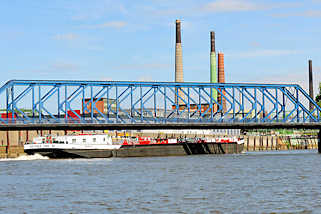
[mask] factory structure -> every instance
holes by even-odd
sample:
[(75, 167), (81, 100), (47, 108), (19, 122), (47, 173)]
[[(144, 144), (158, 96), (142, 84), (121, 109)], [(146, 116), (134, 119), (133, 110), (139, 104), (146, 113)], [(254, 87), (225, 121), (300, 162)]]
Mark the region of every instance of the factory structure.
[[(224, 55), (221, 51), (216, 55), (215, 46), (215, 33), (213, 30), (210, 34), (210, 83), (225, 83), (224, 62)], [(82, 105), (82, 114), (90, 114), (92, 108), (94, 114), (98, 113), (97, 109), (104, 114), (108, 112), (108, 109), (115, 111), (117, 107), (116, 104), (115, 99), (110, 99), (102, 98), (98, 100), (92, 100), (89, 98), (84, 98)], [(180, 83), (184, 82), (183, 63), (182, 45), (181, 26), (181, 21), (176, 19), (176, 29), (175, 52), (175, 82)], [(172, 109), (176, 109), (177, 105), (179, 107), (179, 110), (183, 110), (187, 108), (187, 107), (183, 100), (185, 99), (184, 92), (180, 89), (177, 88), (175, 91), (175, 103), (176, 105), (172, 105)], [(212, 93), (213, 99), (217, 100), (223, 107), (220, 111), (222, 113), (226, 111), (226, 103), (225, 99), (221, 96), (221, 92), (224, 96), (225, 92), (219, 89), (219, 94), (217, 90), (213, 89)], [(200, 113), (206, 112), (210, 107), (208, 103), (206, 104), (201, 104)], [(190, 103), (190, 111), (197, 111), (200, 105)], [(213, 104), (213, 109), (216, 113), (219, 109), (217, 104)], [(161, 112), (156, 112), (157, 116), (163, 113)], [(91, 103), (95, 103), (93, 107), (91, 105)], [(72, 118), (72, 112), (70, 112)], [(86, 108), (83, 107), (86, 106)]]
[[(225, 83), (224, 62), (224, 54), (220, 52), (216, 54), (215, 45), (215, 33), (213, 30), (210, 34), (210, 83)], [(115, 111), (117, 107), (116, 104), (115, 99), (110, 99), (102, 98), (98, 100), (92, 100), (89, 98), (85, 98), (82, 102), (82, 115), (91, 114), (92, 110), (94, 114), (98, 114), (98, 109), (101, 113), (106, 114), (110, 110)], [(181, 21), (176, 19), (176, 28), (175, 51), (175, 82), (180, 83), (184, 82), (183, 63), (182, 45), (181, 26)], [(206, 134), (231, 135), (236, 135), (240, 134), (240, 130), (225, 130), (220, 129), (218, 130), (180, 130), (179, 132), (183, 133), (198, 132)], [(172, 105), (172, 109), (176, 109), (178, 105), (179, 110), (183, 110), (187, 108), (187, 107), (183, 100), (185, 99), (184, 93), (181, 89), (177, 88), (175, 91), (175, 105)], [(220, 109), (221, 114), (226, 111), (226, 104), (224, 99), (221, 94), (225, 94), (224, 90), (218, 92), (218, 91), (213, 89), (212, 94), (213, 98), (224, 107)], [(190, 111), (199, 111), (199, 113), (203, 113), (207, 111), (210, 107), (208, 103), (204, 104), (201, 104), (201, 108), (198, 110), (200, 104), (190, 104)], [(219, 112), (218, 104), (213, 104), (213, 108), (214, 112)], [(77, 118), (73, 112), (67, 112), (68, 116), (72, 118)], [(126, 112), (134, 115), (132, 116), (140, 116), (135, 112)], [(158, 110), (157, 109), (156, 115), (161, 115), (164, 113)], [(164, 132), (176, 132), (173, 130), (162, 130)], [(161, 130), (152, 130), (152, 132), (160, 132)], [(76, 113), (80, 114), (80, 110), (76, 110)], [(142, 132), (151, 132), (146, 130), (142, 130)], [(138, 112), (140, 111), (138, 108)]]
[[(224, 54), (223, 52), (216, 52), (215, 35), (215, 31), (210, 31), (210, 68), (209, 83), (225, 83)], [(98, 114), (98, 110), (105, 115), (110, 110), (115, 111), (117, 108), (115, 99), (109, 99), (103, 98), (98, 100), (84, 99), (82, 107), (82, 114), (90, 114), (92, 110), (94, 114)], [(181, 20), (176, 20), (175, 57), (175, 82), (180, 83), (184, 83), (183, 60), (182, 47)], [(212, 98), (220, 104), (221, 108), (216, 104), (212, 104), (213, 112), (217, 112), (223, 114), (227, 112), (226, 101), (224, 98), (226, 92), (222, 89), (218, 88), (218, 90), (212, 88)], [(185, 98), (183, 89), (177, 88), (175, 90), (175, 104), (172, 105), (172, 111), (178, 107), (181, 112), (188, 107), (187, 106), (184, 101)], [(229, 135), (240, 135), (240, 130), (221, 129), (219, 130), (197, 130), (209, 134), (207, 133), (222, 135), (222, 134)], [(191, 103), (188, 108), (194, 112), (196, 111), (200, 113), (209, 112), (210, 105), (206, 103), (199, 105), (200, 104)], [(313, 96), (312, 73), (312, 61), (309, 59), (309, 93), (312, 98)], [(154, 115), (161, 115), (165, 113), (157, 109)], [(135, 112), (128, 112), (128, 114), (132, 114), (132, 116), (140, 116)], [(68, 117), (75, 117), (72, 112), (67, 112)], [(189, 133), (195, 131), (189, 130), (181, 130), (179, 131)], [(92, 108), (91, 103), (95, 103)], [(81, 113), (78, 109), (76, 113)], [(157, 130), (153, 130), (152, 132), (157, 132)], [(168, 130), (169, 132), (173, 132), (173, 130)], [(139, 113), (141, 109), (137, 109)], [(151, 113), (154, 109), (150, 109)], [(142, 132), (146, 132), (143, 129)], [(310, 109), (312, 109), (311, 105)]]
[[(224, 53), (220, 52), (216, 55), (215, 44), (215, 32), (211, 30), (210, 35), (210, 83), (225, 83), (224, 58)], [(179, 83), (184, 82), (183, 65), (182, 53), (181, 26), (181, 21), (176, 19), (176, 34), (175, 57), (175, 82)], [(237, 129), (215, 129), (213, 130), (180, 130), (180, 132), (203, 132), (208, 134), (221, 135), (240, 135), (241, 130)], [(214, 100), (217, 100), (218, 103), (222, 105), (221, 113), (226, 112), (226, 100), (221, 96), (221, 92), (225, 96), (225, 91), (219, 89), (219, 93), (216, 89), (212, 89), (212, 95)], [(183, 92), (178, 89), (177, 93), (179, 97), (178, 99), (175, 94), (175, 100), (179, 107), (179, 110), (183, 110), (187, 107), (180, 98), (184, 99)], [(209, 104), (201, 104), (200, 114), (201, 113), (205, 112), (210, 108)], [(194, 111), (198, 109), (198, 104), (190, 104), (190, 110)], [(217, 112), (219, 109), (217, 104), (213, 104), (213, 111)], [(176, 105), (172, 105), (172, 109), (176, 109)]]
[[(216, 55), (215, 44), (215, 32), (211, 30), (210, 35), (210, 83), (225, 83), (224, 62), (224, 53), (220, 52)], [(175, 82), (180, 83), (184, 82), (183, 66), (182, 51), (181, 28), (181, 21), (176, 19), (176, 34), (175, 57)], [(215, 101), (216, 99), (218, 103), (222, 105), (221, 113), (226, 112), (226, 100), (221, 96), (221, 92), (225, 96), (225, 91), (219, 89), (219, 93), (216, 89), (212, 89), (212, 96)], [(173, 105), (171, 109), (175, 109), (178, 104), (179, 110), (183, 110), (187, 107), (182, 100), (184, 96), (183, 92), (179, 89), (176, 89), (176, 94), (178, 94), (178, 98), (175, 94), (175, 101), (177, 105)], [(206, 111), (210, 108), (209, 104), (201, 104), (200, 112), (202, 113)], [(194, 111), (197, 110), (198, 106), (197, 104), (190, 104), (190, 110)], [(216, 113), (219, 109), (217, 104), (213, 104), (213, 109)]]

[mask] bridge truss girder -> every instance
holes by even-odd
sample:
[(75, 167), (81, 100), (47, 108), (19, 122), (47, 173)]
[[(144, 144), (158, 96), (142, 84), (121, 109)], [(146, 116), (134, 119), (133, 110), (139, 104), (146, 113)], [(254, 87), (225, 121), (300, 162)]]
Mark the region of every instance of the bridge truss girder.
[[(207, 83), (182, 83), (160, 82), (132, 82), (100, 81), (70, 81), (48, 80), (11, 80), (0, 88), (0, 103), (2, 111), (0, 122), (4, 124), (15, 124), (19, 123), (26, 124), (54, 123), (61, 124), (75, 123), (128, 124), (204, 123), (311, 123), (320, 122), (320, 108), (317, 104), (299, 85), (291, 84), (251, 84), (237, 83), (233, 84)], [(98, 103), (104, 101), (104, 108), (98, 107)], [(313, 109), (308, 109), (311, 102)]]

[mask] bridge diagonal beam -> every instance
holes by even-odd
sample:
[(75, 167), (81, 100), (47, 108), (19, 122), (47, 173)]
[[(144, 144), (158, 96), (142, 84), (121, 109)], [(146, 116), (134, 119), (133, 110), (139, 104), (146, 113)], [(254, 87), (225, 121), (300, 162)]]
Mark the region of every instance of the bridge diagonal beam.
[[(57, 91), (57, 87), (55, 86), (53, 86), (47, 93), (40, 98), (39, 97), (39, 101), (34, 104), (33, 108), (37, 111), (37, 108), (40, 103), (44, 103), (45, 102)], [(39, 88), (42, 86), (38, 86)]]
[(24, 96), (30, 92), (33, 86), (34, 85), (30, 85), (20, 93), (17, 97), (13, 99), (13, 101), (8, 104), (11, 105), (14, 103), (16, 103), (20, 101)]
[[(17, 111), (24, 117), (22, 118), (26, 118), (29, 122), (33, 122), (32, 121), (22, 110), (18, 108), (18, 105), (17, 107), (19, 101), (30, 92), (33, 87), (34, 86), (30, 85), (25, 89), (15, 98), (13, 93), (12, 96), (13, 96), (12, 99), (11, 103), (8, 104), (8, 106), (12, 106), (9, 108), (12, 109), (13, 115), (14, 113), (19, 119), (19, 114), (15, 114), (15, 110), (16, 111)], [(3, 120), (1, 119), (1, 121), (5, 121)]]
[(197, 89), (193, 87), (192, 89), (197, 93), (199, 100), (198, 104), (197, 105), (197, 110), (194, 112), (200, 112), (200, 117), (197, 119), (201, 119), (202, 111), (202, 105), (201, 101), (202, 103), (202, 98), (204, 98), (201, 94), (201, 89), (202, 88), (198, 87), (199, 90), (197, 90)]
[[(160, 87), (159, 91), (164, 97), (164, 118), (168, 119), (173, 115), (174, 115), (175, 112), (178, 107), (178, 103), (177, 103), (168, 96), (167, 92), (166, 87), (162, 87), (164, 88), (164, 92)], [(167, 100), (170, 101), (172, 107), (173, 106), (175, 105), (175, 109), (172, 109), (168, 114), (167, 111), (167, 102), (166, 102)]]
[[(93, 110), (96, 111), (97, 111), (97, 113), (103, 117), (105, 121), (108, 121), (108, 116), (107, 118), (108, 113), (106, 115), (103, 113), (98, 109), (96, 103), (97, 105), (97, 102), (101, 100), (103, 97), (104, 96), (108, 93), (108, 86), (102, 86), (102, 89), (95, 94), (93, 98), (93, 103), (90, 105), (93, 105)], [(85, 105), (85, 107), (88, 113), (89, 112), (92, 111), (87, 108), (87, 106), (88, 106), (90, 102), (87, 102)], [(93, 115), (97, 121), (100, 121), (96, 115), (95, 114)], [(108, 102), (107, 100), (107, 104), (108, 106)]]
[[(142, 121), (144, 120), (143, 115), (143, 100), (146, 95), (153, 89), (151, 88), (146, 92), (143, 94), (142, 91), (142, 86), (140, 86), (140, 96), (138, 100), (132, 104), (132, 107), (135, 113), (136, 112), (139, 116), (140, 114), (141, 120)], [(137, 111), (135, 107), (137, 104), (140, 104), (140, 108), (141, 106), (140, 110), (141, 110), (139, 113), (138, 109)]]
[[(132, 119), (132, 116), (127, 113), (127, 111), (126, 111), (120, 107), (121, 103), (127, 99), (136, 88), (135, 87), (133, 91), (128, 89), (131, 89), (130, 88), (129, 86), (128, 88), (127, 87), (119, 97), (120, 100), (119, 100), (118, 104), (119, 108), (118, 106), (118, 111), (121, 112), (125, 113), (127, 117), (127, 119)], [(125, 94), (125, 95), (121, 100), (120, 97), (124, 95)], [(125, 93), (126, 91), (127, 93), (126, 95)]]
[(302, 94), (309, 102), (310, 104), (311, 102), (314, 108), (312, 112), (311, 113), (312, 116), (316, 110), (317, 116), (317, 120), (320, 121), (320, 117), (321, 107), (306, 93), (301, 87), (297, 85), (296, 87), (298, 91), (302, 93)]
[[(230, 108), (225, 111), (227, 112), (224, 112), (224, 116), (229, 114), (230, 112), (231, 111), (232, 111), (234, 107), (234, 103), (229, 100), (231, 99), (227, 98), (227, 96), (223, 93), (223, 89), (224, 90), (224, 91), (227, 95), (234, 100), (234, 97), (228, 92), (229, 91), (224, 89), (223, 88), (222, 92), (219, 92), (223, 98), (225, 98), (226, 101), (230, 103)], [(232, 118), (228, 121), (230, 121), (234, 118)], [(234, 115), (234, 112), (233, 113)]]
[[(204, 104), (209, 106), (208, 107), (207, 109), (206, 107), (206, 110), (202, 112), (201, 113), (200, 117), (202, 118), (208, 114), (209, 112), (209, 110), (210, 112), (212, 107), (213, 109), (213, 105), (210, 105), (212, 104), (208, 101), (211, 101), (211, 97), (209, 93), (202, 87), (200, 87), (199, 93), (200, 91), (201, 103), (203, 98), (204, 102), (205, 100)], [(202, 95), (202, 91), (206, 96), (207, 94), (208, 98), (207, 99)]]
[[(268, 94), (268, 95), (266, 95), (265, 96), (273, 105), (274, 106), (267, 115), (263, 117), (262, 122), (266, 122), (264, 121), (269, 118), (276, 109), (276, 107), (277, 103), (272, 99), (269, 97), (271, 96), (271, 95), (266, 88), (262, 88), (261, 90), (263, 91), (261, 92), (265, 94), (266, 91)], [(270, 96), (268, 96), (269, 95), (270, 95)]]
[(182, 103), (187, 106), (188, 102), (184, 99), (186, 98), (181, 97), (180, 93), (178, 92), (183, 92), (184, 94), (184, 89), (180, 88), (175, 88), (175, 91), (173, 88), (169, 87), (169, 90), (173, 92), (171, 93), (174, 93), (176, 97), (176, 99), (175, 103), (176, 109), (175, 109), (178, 115), (183, 114), (186, 110), (186, 108), (183, 108), (183, 110), (180, 110), (179, 105), (180, 105), (179, 100), (184, 102)]
[[(70, 94), (72, 95), (66, 96), (68, 95), (67, 91), (67, 87), (65, 87), (65, 99), (61, 104), (60, 102), (58, 110), (59, 112), (61, 111), (65, 113), (65, 119), (71, 118), (73, 121), (77, 121), (72, 117), (69, 117), (68, 112), (69, 111), (70, 111), (80, 119), (78, 120), (82, 120), (81, 116), (76, 112), (72, 109), (70, 103), (74, 101), (74, 99), (78, 97), (81, 94), (83, 94), (86, 87), (87, 86), (81, 85), (75, 90)], [(65, 109), (63, 109), (63, 106), (65, 106)], [(85, 111), (84, 109), (83, 111)]]
[[(274, 103), (274, 108), (272, 108), (276, 111), (276, 115), (273, 117), (273, 121), (275, 118), (277, 122), (278, 118), (278, 115), (282, 112), (282, 105), (278, 100), (277, 96), (278, 92), (278, 90), (276, 87), (275, 92), (275, 96), (270, 93), (269, 90), (266, 89), (266, 93), (270, 96), (267, 96), (269, 100), (271, 100), (272, 103)], [(278, 105), (280, 105), (281, 107), (280, 111), (278, 111)], [(271, 98), (274, 100), (269, 99)]]
[[(244, 92), (245, 92), (249, 93), (244, 89), (246, 88), (242, 88), (242, 92), (239, 88), (238, 91), (239, 89), (240, 93), (242, 93), (242, 98), (243, 96), (242, 100), (243, 102), (243, 98), (247, 99), (249, 101), (251, 105), (251, 109), (245, 114), (241, 120), (241, 122), (244, 122), (249, 115), (251, 114), (254, 109), (254, 103), (252, 101)], [(244, 105), (242, 105), (243, 109), (244, 112)]]
[(253, 110), (255, 111), (254, 119), (253, 117), (250, 121), (257, 120), (257, 117), (260, 112), (257, 112), (257, 104), (259, 104), (262, 110), (262, 104), (258, 101), (256, 91), (257, 93), (257, 88), (255, 88), (257, 87), (253, 88), (254, 92), (254, 95), (251, 94), (248, 90), (249, 89), (245, 89), (245, 91), (254, 101), (253, 106), (254, 106)]
[[(310, 111), (301, 104), (286, 88), (282, 89), (281, 89), (290, 100), (295, 104), (296, 104), (296, 108), (297, 110), (300, 106), (304, 112), (308, 114), (310, 118), (314, 120), (316, 123), (317, 119), (310, 113)], [(296, 116), (299, 117), (299, 115)]]
[[(192, 104), (196, 104), (198, 102), (196, 101), (191, 97), (193, 96), (190, 96), (189, 91), (189, 89), (187, 93), (186, 94), (185, 90), (182, 90), (182, 91), (187, 98), (188, 98), (186, 106), (187, 106), (186, 110), (187, 110), (189, 118), (189, 120), (191, 116), (192, 118), (196, 113), (200, 111), (199, 108), (199, 107), (197, 104), (198, 108), (197, 109), (191, 112), (191, 102), (192, 100)], [(197, 91), (196, 92), (199, 96), (199, 91)]]

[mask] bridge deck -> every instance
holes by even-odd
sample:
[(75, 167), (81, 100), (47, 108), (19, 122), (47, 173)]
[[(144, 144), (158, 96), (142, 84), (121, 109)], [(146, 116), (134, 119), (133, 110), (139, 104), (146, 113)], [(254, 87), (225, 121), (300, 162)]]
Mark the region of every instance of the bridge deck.
[(155, 129), (278, 129), (282, 128), (297, 129), (321, 129), (321, 123), (203, 123), (192, 123), (194, 124), (183, 123), (154, 124), (137, 123), (133, 124), (75, 124), (54, 124), (50, 123), (48, 124), (5, 124), (0, 126), (0, 130), (64, 130), (132, 130)]

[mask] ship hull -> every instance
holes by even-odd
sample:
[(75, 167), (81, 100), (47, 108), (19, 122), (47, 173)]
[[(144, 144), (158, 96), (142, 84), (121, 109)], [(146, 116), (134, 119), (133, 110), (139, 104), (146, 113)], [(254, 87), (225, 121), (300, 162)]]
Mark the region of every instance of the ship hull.
[(50, 158), (100, 158), (123, 157), (142, 157), (165, 156), (178, 156), (189, 155), (212, 154), (233, 154), (242, 153), (244, 144), (230, 143), (177, 143), (175, 144), (159, 144), (137, 145), (123, 145), (118, 149), (62, 149), (56, 148), (46, 149), (42, 148), (28, 149), (24, 152), (31, 155), (37, 153)]

